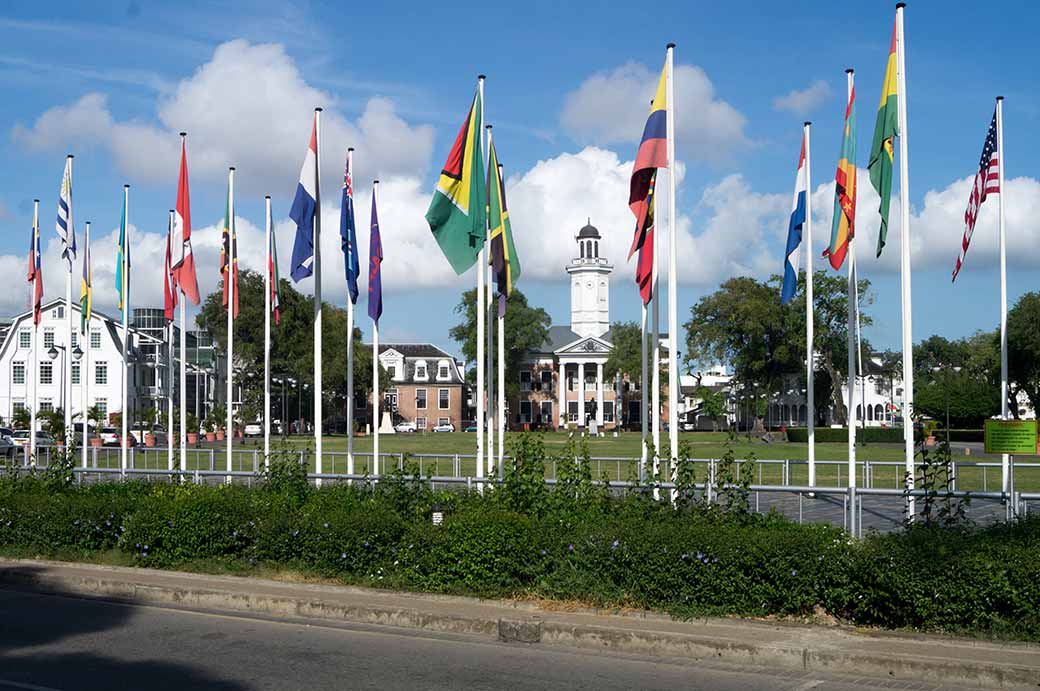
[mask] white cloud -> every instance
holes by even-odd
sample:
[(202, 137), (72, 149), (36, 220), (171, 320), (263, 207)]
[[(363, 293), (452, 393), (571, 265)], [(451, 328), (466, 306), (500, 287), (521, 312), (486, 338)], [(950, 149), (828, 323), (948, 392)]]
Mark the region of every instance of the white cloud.
[(394, 102), (377, 96), (368, 100), (361, 116), (354, 122), (340, 113), (332, 96), (308, 84), (280, 44), (252, 44), (238, 39), (220, 45), (209, 60), (157, 102), (157, 125), (121, 120), (112, 113), (104, 94), (90, 93), (71, 104), (55, 107), (41, 114), (31, 127), (15, 126), (14, 138), (30, 148), (52, 150), (86, 142), (102, 146), (110, 151), (119, 170), (135, 181), (170, 183), (176, 179), (179, 141), (178, 131), (189, 132), (189, 167), (193, 179), (219, 179), (231, 164), (239, 170), (238, 180), (244, 192), (262, 194), (291, 188), (298, 175), (308, 141), (313, 107), (323, 106), (322, 129), (323, 176), (334, 188), (341, 178), (346, 147), (355, 146), (357, 179), (367, 179), (397, 175), (424, 175), (432, 153), (433, 129), (428, 126), (411, 126), (396, 114)]
[[(638, 63), (628, 63), (611, 71), (594, 74), (566, 96), (560, 122), (580, 143), (604, 145), (639, 142), (649, 110), (649, 106), (658, 82), (659, 74)], [(745, 133), (746, 118), (735, 107), (716, 97), (714, 85), (701, 67), (690, 65), (675, 66), (676, 123), (676, 141), (680, 158), (717, 162), (744, 148), (750, 143)]]
[(796, 89), (782, 96), (776, 97), (773, 102), (774, 109), (780, 111), (787, 111), (797, 115), (806, 115), (824, 102), (831, 96), (832, 92), (829, 84), (823, 80), (819, 80), (804, 89)]

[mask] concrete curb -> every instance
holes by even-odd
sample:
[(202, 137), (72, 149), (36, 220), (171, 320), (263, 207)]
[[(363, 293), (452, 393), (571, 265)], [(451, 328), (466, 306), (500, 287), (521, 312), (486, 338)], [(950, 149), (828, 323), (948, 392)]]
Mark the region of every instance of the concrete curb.
[(657, 616), (556, 612), (516, 603), (305, 584), (138, 569), (23, 560), (0, 560), (0, 587), (53, 594), (94, 597), (132, 604), (167, 606), (400, 627), (442, 633), (477, 635), (512, 643), (554, 645), (623, 653), (812, 671), (1005, 689), (1040, 687), (1040, 646), (921, 636), (875, 635), (839, 628), (771, 624), (736, 620), (681, 622)]

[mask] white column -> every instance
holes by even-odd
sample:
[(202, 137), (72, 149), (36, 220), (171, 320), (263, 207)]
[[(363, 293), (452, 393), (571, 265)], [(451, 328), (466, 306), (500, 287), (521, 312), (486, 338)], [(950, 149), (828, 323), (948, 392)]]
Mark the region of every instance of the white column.
[(567, 421), (566, 390), (567, 387), (566, 372), (567, 363), (561, 360), (558, 372), (558, 408), (557, 415), (561, 428), (565, 428)]
[(596, 385), (597, 407), (597, 414), (596, 418), (598, 427), (602, 434), (603, 416), (604, 393), (603, 380), (603, 363), (597, 363), (597, 380)]
[[(910, 232), (908, 152), (907, 109), (905, 46), (903, 26), (903, 14), (905, 3), (898, 3), (896, 11), (897, 49), (897, 102), (900, 154), (901, 288), (902, 316), (902, 344), (904, 403), (904, 446), (907, 489), (914, 489), (914, 448), (912, 414), (913, 396), (912, 307), (910, 242)], [(908, 503), (908, 515), (913, 516), (915, 511), (915, 500), (911, 497)]]
[(584, 429), (585, 425), (585, 366), (584, 362), (578, 362), (578, 378), (579, 382), (578, 391), (578, 424), (580, 428)]
[[(996, 102), (996, 129), (998, 158), (999, 216), (999, 258), (1000, 280), (1000, 304), (1001, 308), (1000, 325), (1001, 367), (1001, 419), (1009, 420), (1008, 380), (1007, 297), (1006, 248), (1005, 213), (1005, 153), (1003, 145), (1003, 97), (997, 97)], [(1007, 493), (1012, 491), (1011, 472), (1011, 457), (1007, 454), (1002, 454), (1002, 492)]]

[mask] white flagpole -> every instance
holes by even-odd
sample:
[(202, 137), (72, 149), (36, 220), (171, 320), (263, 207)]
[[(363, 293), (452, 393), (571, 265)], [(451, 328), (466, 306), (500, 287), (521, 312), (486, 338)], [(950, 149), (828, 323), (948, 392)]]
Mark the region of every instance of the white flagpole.
[[(489, 475), (494, 471), (495, 432), (495, 421), (496, 417), (494, 389), (494, 363), (495, 353), (493, 339), (494, 330), (492, 314), (493, 298), (493, 285), (491, 267), (490, 246), (491, 242), (489, 234), (486, 240), (487, 256), (481, 270), (486, 276), (486, 291), (484, 308), (486, 321), (486, 354), (487, 416), (487, 471)], [(485, 125), (487, 148), (487, 158), (486, 173), (490, 173), (490, 154), (493, 138), (492, 125)], [(491, 219), (487, 218), (489, 232)], [(490, 189), (485, 191), (490, 198)]]
[(814, 388), (814, 320), (813, 273), (814, 252), (812, 235), (811, 176), (811, 155), (810, 144), (811, 122), (805, 121), (804, 126), (806, 192), (804, 238), (806, 253), (806, 327), (807, 350), (806, 355), (807, 379), (807, 420), (808, 442), (808, 485), (813, 488), (816, 483), (815, 450), (815, 411)]
[[(477, 313), (476, 358), (476, 387), (475, 391), (477, 440), (476, 465), (477, 478), (484, 478), (484, 471), (485, 413), (484, 402), (485, 388), (485, 356), (484, 347), (486, 306), (485, 301), (484, 271), (486, 262), (485, 241), (482, 240), (477, 263), (476, 309)], [(481, 104), (481, 122), (484, 122), (484, 89), (485, 75), (478, 75), (478, 82)], [(482, 154), (486, 162), (489, 149), (486, 130), (484, 131), (482, 144), (483, 148)], [(487, 224), (485, 224), (485, 240), (486, 238)]]
[[(847, 416), (848, 440), (848, 486), (854, 489), (857, 485), (856, 460), (856, 403), (855, 392), (856, 374), (855, 323), (857, 306), (855, 300), (855, 238), (850, 236), (847, 251), (847, 339), (847, 386), (848, 412)], [(846, 69), (847, 79), (847, 98), (851, 100), (854, 88), (854, 69)], [(850, 507), (851, 515), (855, 515), (854, 507)], [(854, 525), (850, 520), (850, 526)]]
[[(30, 290), (30, 317), (33, 321), (31, 349), (33, 392), (30, 403), (30, 433), (29, 446), (30, 464), (35, 467), (36, 463), (36, 443), (38, 398), (39, 380), (39, 355), (37, 351), (38, 341), (38, 326), (35, 321), (35, 287), (40, 278), (37, 273)], [(34, 252), (31, 259), (35, 266), (36, 256), (39, 251), (39, 245), (40, 239), (39, 235), (38, 212), (39, 200), (34, 198), (33, 226), (34, 240), (33, 244)]]
[[(65, 338), (66, 356), (64, 360), (64, 370), (62, 374), (66, 396), (62, 403), (64, 407), (64, 437), (66, 441), (66, 448), (70, 448), (72, 440), (72, 366), (72, 312), (71, 308), (72, 300), (72, 258), (70, 255), (67, 261), (66, 283), (65, 318), (66, 333)], [(68, 154), (67, 159), (70, 172), (70, 180), (68, 218), (66, 241), (74, 239), (73, 209), (73, 195), (71, 182), (73, 154)]]
[[(354, 433), (354, 379), (353, 375), (354, 353), (353, 341), (354, 321), (354, 313), (355, 305), (348, 292), (347, 307), (347, 474), (355, 473), (353, 449)], [(354, 148), (350, 147), (347, 151), (347, 167), (351, 175), (351, 186), (353, 177), (353, 168), (352, 161)], [(350, 250), (358, 257), (358, 247), (354, 246)], [(356, 227), (355, 229), (355, 244), (356, 246)]]
[[(1001, 418), (1005, 420), (1009, 419), (1008, 383), (1007, 295), (1006, 248), (1005, 213), (1005, 155), (1003, 143), (1003, 96), (996, 98), (996, 128), (998, 159), (999, 256), (1000, 274), (1000, 304), (1001, 308), (1000, 327), (1001, 357)], [(1002, 454), (1002, 492), (1009, 493), (1012, 489), (1011, 457), (1007, 454)]]
[[(498, 386), (497, 390), (498, 400), (497, 410), (498, 414), (497, 420), (499, 428), (498, 445), (498, 464), (502, 463), (504, 458), (506, 423), (505, 367), (504, 330), (504, 314), (499, 314), (498, 319), (497, 361), (498, 371)], [(508, 299), (501, 295), (500, 300), (504, 301)]]
[[(174, 408), (174, 386), (173, 382), (174, 370), (174, 349), (173, 344), (175, 336), (175, 326), (172, 318), (167, 325), (169, 335), (167, 344), (168, 348), (167, 370), (165, 380), (167, 391), (167, 422), (166, 426), (168, 470), (172, 471), (174, 466), (173, 426)], [(168, 244), (172, 260), (173, 244), (174, 210), (170, 209), (169, 216)], [(171, 294), (176, 297), (176, 287), (171, 285)], [(170, 281), (168, 274), (164, 280)]]
[[(314, 427), (316, 460), (315, 471), (319, 475), (323, 472), (322, 433), (322, 397), (323, 393), (322, 376), (322, 311), (320, 246), (321, 224), (320, 165), (320, 143), (321, 137), (320, 116), (323, 108), (317, 107), (315, 111), (316, 148), (315, 155), (315, 210), (313, 238), (314, 252), (314, 298), (315, 306), (314, 329)], [(320, 477), (316, 482), (319, 487), (321, 483)]]
[[(373, 371), (372, 376), (373, 396), (372, 400), (373, 420), (373, 466), (370, 473), (375, 477), (379, 477), (379, 432), (381, 412), (379, 386), (379, 375), (380, 371), (379, 358), (379, 339), (378, 320), (373, 319), (373, 336), (372, 357)], [(373, 207), (377, 202), (377, 193), (379, 181), (375, 180), (372, 187)], [(481, 462), (478, 454), (477, 464), (479, 472)]]
[[(903, 376), (904, 392), (904, 403), (903, 410), (906, 489), (914, 490), (914, 449), (912, 408), (914, 397), (913, 376), (912, 329), (912, 302), (911, 279), (909, 191), (906, 75), (903, 14), (905, 3), (896, 4), (897, 56), (897, 92), (900, 157), (901, 285)], [(915, 499), (911, 496), (908, 501), (908, 514), (912, 519), (915, 513)]]
[[(80, 337), (82, 344), (81, 348), (83, 353), (81, 372), (81, 402), (83, 421), (82, 440), (82, 467), (86, 468), (88, 464), (88, 416), (90, 369), (90, 319), (85, 321), (86, 327)], [(84, 262), (89, 256), (90, 230), (91, 224), (88, 220), (85, 224)]]
[(264, 467), (268, 470), (270, 463), (270, 412), (271, 408), (270, 393), (270, 348), (271, 344), (270, 329), (271, 297), (271, 235), (272, 227), (271, 198), (268, 194), (265, 198), (265, 256), (264, 281), (265, 303), (264, 320), (264, 411), (263, 415), (264, 431)]
[[(180, 407), (180, 469), (183, 473), (187, 468), (186, 457), (187, 449), (186, 370), (187, 365), (186, 348), (187, 331), (186, 326), (186, 294), (182, 291), (179, 308), (180, 324), (180, 365), (179, 369)], [(185, 132), (181, 132), (182, 150), (184, 149)], [(196, 392), (197, 388), (198, 373), (196, 371)], [(176, 240), (183, 243), (183, 236)], [(196, 416), (200, 412), (196, 404)]]
[(233, 421), (233, 333), (235, 294), (235, 284), (234, 277), (236, 268), (235, 261), (236, 250), (235, 235), (234, 180), (235, 168), (230, 166), (228, 176), (228, 253), (227, 257), (228, 267), (226, 278), (228, 299), (227, 310), (227, 339), (228, 343), (226, 389), (226, 429), (225, 433), (226, 449), (226, 471), (229, 473), (225, 481), (230, 484), (232, 480), (231, 476), (233, 457), (232, 447), (234, 434)]
[(125, 183), (124, 188), (125, 226), (124, 231), (124, 244), (121, 257), (122, 267), (122, 294), (123, 308), (122, 312), (123, 344), (121, 395), (121, 472), (125, 476), (128, 466), (128, 383), (129, 339), (128, 327), (129, 305), (129, 283), (127, 255), (127, 249), (129, 245), (129, 232), (130, 220), (128, 199), (129, 185)]
[[(674, 481), (678, 454), (679, 439), (678, 406), (682, 398), (679, 381), (677, 305), (678, 301), (677, 278), (677, 235), (675, 223), (676, 209), (675, 119), (675, 106), (673, 70), (675, 43), (669, 43), (667, 47), (667, 65), (666, 88), (667, 112), (666, 116), (667, 130), (667, 150), (669, 190), (668, 202), (669, 254), (669, 272), (668, 281), (669, 299), (668, 306), (669, 334), (668, 363), (669, 409), (669, 429), (671, 477)], [(677, 492), (673, 490), (671, 494), (674, 501)]]
[(660, 396), (660, 333), (659, 326), (660, 316), (659, 255), (661, 247), (657, 211), (657, 199), (655, 194), (654, 201), (655, 237), (652, 273), (652, 314), (651, 373), (652, 384), (651, 397), (652, 430), (653, 450), (653, 473), (655, 478), (654, 499), (660, 499), (660, 490), (656, 485), (660, 468), (661, 425), (660, 416), (661, 407)]
[(641, 427), (641, 447), (639, 477), (640, 481), (645, 481), (646, 477), (648, 422), (648, 389), (647, 332), (648, 313), (647, 304), (643, 303), (641, 307), (641, 377), (640, 381), (641, 403), (640, 415)]

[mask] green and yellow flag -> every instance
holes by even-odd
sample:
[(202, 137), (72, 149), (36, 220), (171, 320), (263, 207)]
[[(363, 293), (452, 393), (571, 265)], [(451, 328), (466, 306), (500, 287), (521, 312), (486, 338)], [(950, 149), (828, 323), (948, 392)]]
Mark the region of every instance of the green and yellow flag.
[(873, 139), (868, 167), (869, 174), (872, 185), (879, 194), (881, 222), (877, 247), (877, 256), (880, 257), (886, 242), (892, 184), (894, 152), (893, 143), (894, 137), (898, 135), (898, 98), (897, 75), (896, 32), (894, 27)]
[(469, 112), (459, 132), (440, 177), (426, 217), (432, 232), (443, 253), (457, 274), (462, 274), (474, 264), (485, 241), (487, 218), (487, 196), (481, 143), (482, 127), (482, 108), (481, 95), (478, 89)]
[[(492, 141), (489, 152), (488, 175), (488, 224), (490, 228), (490, 261), (499, 295), (507, 299), (520, 275), (521, 270), (513, 238), (507, 205), (501, 166), (498, 162), (496, 150)], [(504, 313), (505, 302), (500, 300), (499, 313)]]

